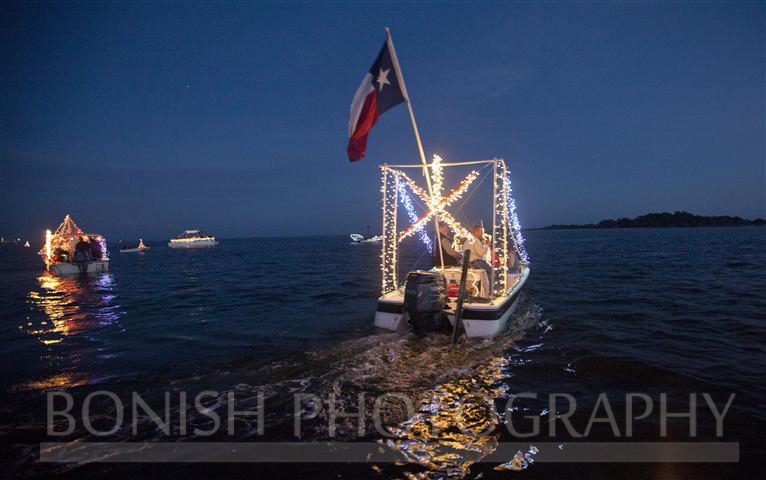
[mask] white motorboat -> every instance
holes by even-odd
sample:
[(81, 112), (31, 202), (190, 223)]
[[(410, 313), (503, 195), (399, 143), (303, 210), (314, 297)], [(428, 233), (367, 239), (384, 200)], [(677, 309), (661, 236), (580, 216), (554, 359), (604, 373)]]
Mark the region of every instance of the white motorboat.
[(354, 243), (374, 243), (381, 242), (384, 236), (380, 235), (370, 236), (366, 237), (360, 234), (350, 234), (349, 236)]
[[(403, 170), (409, 168), (424, 169), (422, 164), (410, 165), (382, 166), (383, 198), (382, 295), (378, 300), (374, 323), (379, 327), (394, 331), (411, 327), (417, 332), (433, 331), (446, 320), (454, 327), (457, 310), (457, 293), (462, 271), (461, 266), (445, 266), (443, 257), (430, 271), (411, 271), (403, 280), (399, 277), (398, 260), (399, 243), (408, 238), (420, 236), (429, 247), (430, 241), (425, 231), (431, 220), (444, 224), (459, 238), (468, 239), (472, 234), (455, 219), (462, 217), (459, 212), (450, 213), (446, 209), (463, 195), (480, 175), (474, 170), (456, 187), (446, 195), (442, 195), (443, 169), (468, 165), (492, 166), (481, 170), (494, 178), (492, 208), (492, 231), (484, 239), (488, 248), (487, 265), (491, 271), (490, 276), (484, 268), (467, 268), (466, 293), (463, 304), (461, 325), (468, 337), (491, 337), (503, 332), (518, 303), (520, 292), (528, 278), (530, 269), (511, 192), (510, 176), (504, 160), (496, 159), (475, 162), (445, 163), (436, 155), (433, 162), (427, 165), (433, 186), (430, 194), (423, 190)], [(421, 216), (410, 214), (412, 224), (401, 230), (397, 228), (397, 205), (412, 205), (408, 190), (420, 198), (428, 211)]]
[(142, 252), (150, 249), (152, 247), (149, 247), (144, 244), (142, 239), (139, 239), (139, 244), (137, 247), (133, 248), (122, 248), (120, 249), (120, 253), (127, 253)]
[(50, 230), (46, 230), (46, 241), (39, 253), (42, 257), (48, 271), (57, 275), (62, 275), (105, 272), (109, 271), (109, 260), (107, 246), (104, 237), (99, 234), (85, 233), (74, 223), (70, 216), (66, 215), (64, 220), (53, 234)]
[(212, 247), (218, 244), (215, 237), (206, 234), (200, 230), (187, 230), (175, 238), (170, 240), (168, 245), (172, 248), (197, 248)]
[(26, 241), (24, 245), (25, 248), (29, 248), (30, 246), (30, 245), (29, 241)]
[(353, 243), (376, 243), (382, 241), (383, 237), (382, 235), (372, 235), (370, 225), (367, 225), (367, 231), (366, 235), (359, 234), (357, 233), (353, 233), (349, 235)]

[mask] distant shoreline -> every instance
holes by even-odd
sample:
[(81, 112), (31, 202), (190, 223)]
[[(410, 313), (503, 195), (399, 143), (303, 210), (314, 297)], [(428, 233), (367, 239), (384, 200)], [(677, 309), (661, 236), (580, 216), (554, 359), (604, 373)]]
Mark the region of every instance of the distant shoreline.
[(587, 229), (632, 228), (678, 228), (711, 227), (756, 226), (766, 226), (766, 220), (759, 218), (751, 220), (736, 216), (700, 216), (685, 212), (676, 211), (675, 213), (664, 212), (660, 213), (651, 213), (633, 218), (606, 219), (594, 224), (566, 224), (560, 225), (556, 224), (537, 228), (530, 228), (526, 230), (554, 230)]

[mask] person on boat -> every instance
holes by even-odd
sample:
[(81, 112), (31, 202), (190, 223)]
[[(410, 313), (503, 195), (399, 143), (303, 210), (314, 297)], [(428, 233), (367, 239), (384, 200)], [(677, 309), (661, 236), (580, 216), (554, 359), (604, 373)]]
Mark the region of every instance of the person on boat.
[(94, 236), (90, 236), (90, 253), (94, 261), (95, 260), (100, 260), (102, 257), (102, 253), (101, 246)]
[(90, 252), (91, 247), (89, 243), (85, 239), (85, 237), (80, 237), (80, 240), (76, 243), (75, 248), (75, 252), (73, 262), (78, 265), (81, 273), (87, 272), (87, 267), (89, 259), (88, 257)]
[(472, 237), (469, 237), (465, 245), (465, 251), (470, 251), (469, 267), (484, 269), (487, 273), (488, 280), (492, 277), (492, 268), (488, 262), (489, 254), (489, 247), (485, 238), (483, 225), (477, 224), (471, 228)]
[(60, 247), (56, 247), (53, 251), (53, 258), (54, 258), (56, 262), (67, 262), (67, 261), (69, 257), (69, 252), (65, 249), (59, 246)]
[(75, 245), (75, 255), (77, 255), (77, 253), (84, 253), (86, 254), (90, 252), (91, 247), (90, 243), (86, 240), (86, 237), (80, 237), (78, 241)]
[[(432, 256), (433, 267), (441, 267), (443, 258), (443, 266), (448, 267), (459, 265), (459, 255), (452, 245), (452, 241), (449, 236), (449, 227), (444, 223), (439, 223), (439, 238), (438, 242), (433, 242), (437, 245)], [(440, 247), (441, 249), (441, 257), (438, 248)]]

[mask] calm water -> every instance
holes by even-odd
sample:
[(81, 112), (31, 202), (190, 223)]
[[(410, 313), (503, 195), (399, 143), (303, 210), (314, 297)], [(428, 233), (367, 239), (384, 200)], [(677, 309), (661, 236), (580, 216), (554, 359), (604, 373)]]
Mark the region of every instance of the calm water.
[[(759, 228), (688, 229), (527, 232), (533, 270), (506, 336), (491, 340), (464, 340), (453, 349), (445, 336), (421, 338), (377, 331), (371, 326), (379, 284), (379, 245), (351, 245), (345, 237), (223, 240), (215, 249), (175, 251), (157, 242), (144, 254), (112, 253), (112, 273), (84, 278), (58, 278), (44, 274), (35, 248), (0, 245), (0, 339), (2, 343), (2, 402), (0, 413), (3, 474), (115, 477), (150, 475), (294, 477), (299, 472), (322, 478), (466, 476), (472, 478), (628, 477), (758, 478), (763, 476), (766, 384), (766, 230)], [(234, 391), (239, 405), (250, 406), (262, 391), (269, 406), (265, 439), (291, 441), (293, 394), (335, 395), (340, 410), (357, 411), (357, 394), (405, 393), (429, 406), (413, 416), (392, 406), (385, 411), (386, 422), (399, 437), (391, 446), (410, 455), (402, 464), (264, 465), (40, 465), (35, 445), (45, 440), (45, 393), (64, 389), (79, 399), (96, 390), (110, 390), (127, 399), (134, 390), (161, 411), (164, 392)], [(710, 393), (721, 406), (730, 393), (737, 393), (725, 420), (723, 438), (715, 438), (715, 423), (701, 398), (698, 437), (689, 438), (688, 419), (669, 424), (669, 437), (660, 439), (657, 414), (635, 424), (633, 441), (739, 441), (741, 462), (732, 464), (534, 464), (516, 474), (500, 462), (475, 463), (496, 449), (499, 442), (515, 441), (500, 423), (503, 416), (455, 401), (456, 396), (474, 392), (495, 399), (498, 406), (518, 392), (536, 392), (543, 400), (524, 403), (525, 412), (546, 414), (548, 393), (570, 393), (580, 405), (571, 422), (582, 432), (599, 394), (606, 392), (621, 428), (625, 421), (625, 393), (642, 392), (655, 399), (667, 392), (671, 411), (682, 411), (690, 393)], [(429, 446), (425, 424), (448, 430), (458, 424), (469, 432), (449, 436), (455, 447), (452, 457)], [(135, 435), (126, 427), (107, 439), (178, 441), (143, 423)], [(304, 424), (303, 441), (329, 439), (326, 414)], [(358, 439), (355, 422), (340, 422), (335, 437), (346, 440)], [(613, 440), (608, 423), (595, 426), (589, 441)], [(407, 251), (401, 270), (424, 261), (420, 251)], [(245, 425), (233, 440), (252, 440), (254, 427)], [(203, 427), (208, 418), (189, 411), (189, 423)], [(368, 424), (362, 440), (377, 441), (381, 436)], [(78, 426), (71, 439), (95, 440)], [(105, 404), (99, 414), (110, 419), (114, 412)], [(564, 429), (554, 440), (570, 441)]]

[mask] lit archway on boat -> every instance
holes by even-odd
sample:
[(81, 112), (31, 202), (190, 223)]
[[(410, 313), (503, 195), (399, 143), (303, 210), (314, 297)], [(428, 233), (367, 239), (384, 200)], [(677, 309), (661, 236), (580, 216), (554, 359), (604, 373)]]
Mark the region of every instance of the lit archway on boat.
[[(496, 159), (470, 162), (446, 163), (436, 154), (428, 166), (433, 181), (430, 195), (400, 169), (407, 168), (426, 168), (422, 165), (381, 165), (383, 221), (383, 241), (381, 258), (382, 294), (398, 289), (398, 243), (418, 232), (422, 238), (429, 222), (435, 217), (446, 224), (453, 232), (462, 236), (469, 236), (470, 232), (446, 210), (463, 196), (480, 174), (473, 170), (447, 194), (443, 195), (443, 168), (470, 165), (493, 164), (493, 219), (491, 239), (493, 273), (491, 281), (493, 296), (504, 295), (513, 285), (507, 285), (509, 254), (511, 250), (516, 253), (518, 260), (525, 265), (529, 263), (512, 193), (509, 172), (504, 160)], [(413, 224), (400, 232), (397, 228), (397, 209), (400, 196), (406, 195), (405, 185), (423, 201), (427, 209), (426, 213), (415, 219), (411, 208), (407, 208), (407, 199), (401, 198)]]

